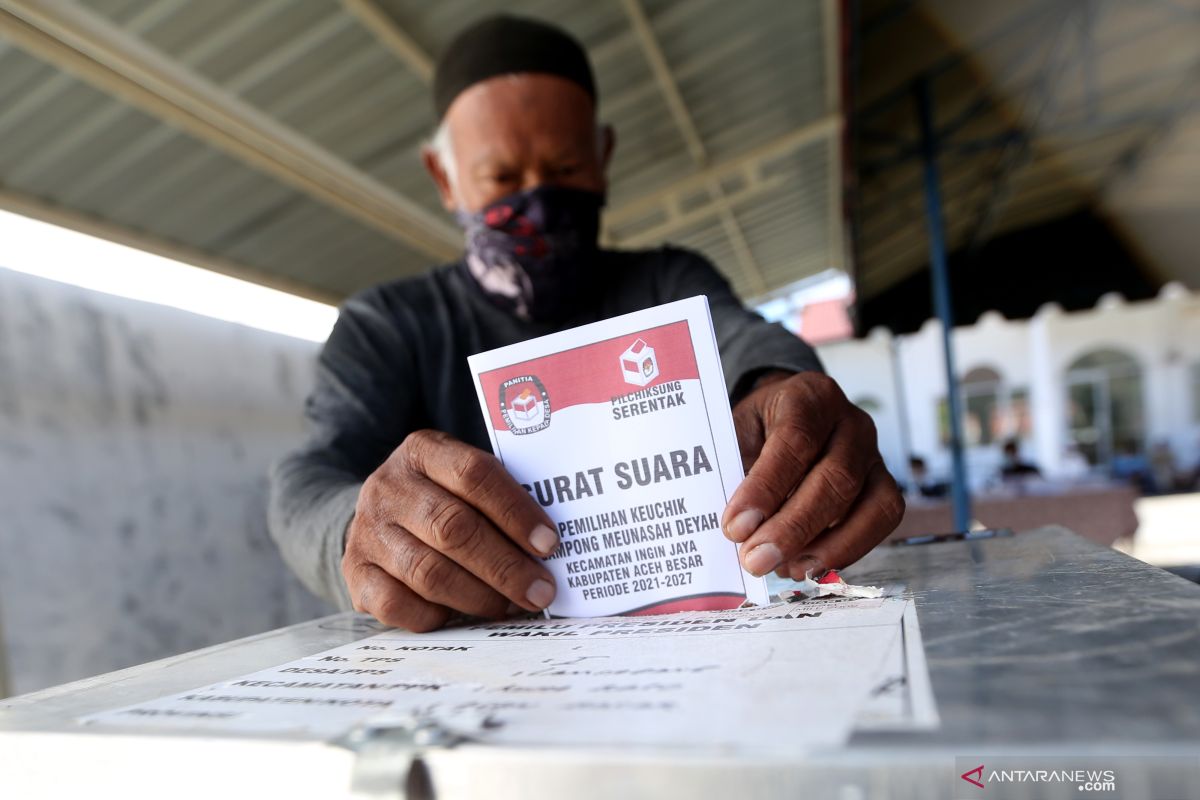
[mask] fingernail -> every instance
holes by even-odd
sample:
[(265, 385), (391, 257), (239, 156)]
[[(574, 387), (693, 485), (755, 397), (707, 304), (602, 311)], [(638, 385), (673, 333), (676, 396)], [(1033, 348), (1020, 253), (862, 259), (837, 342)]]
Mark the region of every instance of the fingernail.
[(736, 542), (743, 542), (755, 531), (762, 522), (764, 517), (762, 513), (753, 509), (747, 509), (737, 514), (728, 524), (726, 528), (727, 537)]
[(548, 606), (553, 600), (555, 596), (555, 588), (550, 582), (543, 579), (538, 579), (531, 584), (527, 592), (526, 597), (529, 603), (540, 609)]
[(550, 555), (557, 547), (559, 543), (559, 538), (554, 530), (545, 525), (538, 525), (530, 535), (530, 542), (534, 549), (545, 555)]
[(827, 570), (823, 568), (818, 559), (811, 555), (805, 554), (794, 560), (789, 566), (790, 577), (794, 580), (801, 581), (810, 575), (813, 580), (819, 580)]
[(771, 571), (777, 567), (782, 559), (782, 554), (779, 548), (773, 543), (766, 543), (756, 547), (749, 552), (744, 560), (745, 568), (755, 576), (761, 576)]

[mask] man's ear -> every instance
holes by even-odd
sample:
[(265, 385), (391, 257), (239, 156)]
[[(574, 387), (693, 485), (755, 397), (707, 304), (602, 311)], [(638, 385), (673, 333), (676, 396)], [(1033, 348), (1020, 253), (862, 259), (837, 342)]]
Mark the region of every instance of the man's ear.
[(601, 137), (600, 148), (601, 166), (603, 171), (606, 173), (616, 146), (616, 135), (615, 130), (610, 124), (606, 124), (601, 127), (600, 133)]
[(457, 208), (449, 176), (436, 151), (430, 147), (424, 147), (421, 154), (423, 164), (437, 187), (443, 206), (447, 211), (453, 213)]
[(599, 162), (599, 171), (601, 182), (601, 191), (606, 194), (608, 190), (608, 169), (616, 143), (615, 131), (611, 125), (605, 124), (597, 127), (596, 132), (597, 139), (596, 144), (596, 149)]

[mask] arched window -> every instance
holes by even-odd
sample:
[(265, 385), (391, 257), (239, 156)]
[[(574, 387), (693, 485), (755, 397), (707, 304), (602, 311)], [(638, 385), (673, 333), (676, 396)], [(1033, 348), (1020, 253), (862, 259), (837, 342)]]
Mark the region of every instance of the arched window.
[(1003, 403), (1002, 396), (1002, 379), (998, 372), (986, 367), (971, 369), (963, 378), (960, 383), (963, 400), (964, 426), (964, 435), (969, 445), (986, 445), (992, 443), (999, 433), (1000, 409)]
[[(963, 434), (966, 446), (986, 446), (1013, 438), (1025, 438), (1032, 432), (1028, 410), (1028, 393), (1024, 388), (1009, 388), (998, 371), (988, 367), (976, 367), (965, 374), (959, 383), (963, 412)], [(949, 406), (944, 398), (939, 401), (937, 414), (942, 443), (950, 444)]]
[(1100, 349), (1085, 354), (1077, 359), (1068, 367), (1065, 377), (1070, 438), (1092, 465), (1109, 465), (1116, 455), (1141, 453), (1145, 446), (1142, 368), (1133, 356), (1115, 349)]

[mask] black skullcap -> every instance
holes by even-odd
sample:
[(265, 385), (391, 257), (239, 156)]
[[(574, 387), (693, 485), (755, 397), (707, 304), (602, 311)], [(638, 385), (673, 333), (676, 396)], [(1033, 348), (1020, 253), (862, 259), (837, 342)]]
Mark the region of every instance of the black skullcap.
[(570, 80), (582, 88), (595, 100), (596, 95), (593, 75), (586, 53), (578, 41), (559, 28), (534, 20), (507, 15), (499, 15), (486, 18), (459, 33), (439, 57), (435, 70), (433, 89), (436, 117), (441, 120), (454, 99), (467, 88), (490, 78), (507, 74), (528, 72), (549, 74)]

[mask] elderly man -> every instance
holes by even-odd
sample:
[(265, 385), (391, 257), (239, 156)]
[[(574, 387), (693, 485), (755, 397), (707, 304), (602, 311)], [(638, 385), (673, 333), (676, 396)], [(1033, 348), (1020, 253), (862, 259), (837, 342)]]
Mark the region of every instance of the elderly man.
[(467, 29), (448, 47), (437, 65), (433, 91), (440, 129), (423, 158), (445, 205), (465, 229), (465, 254), (459, 262), (364, 291), (347, 301), (320, 358), (316, 387), (306, 407), (314, 432), (304, 448), (279, 462), (272, 471), (271, 531), (286, 560), (310, 588), (339, 605), (370, 613), (386, 624), (423, 632), (442, 626), (455, 612), (493, 618), (546, 608), (556, 593), (551, 575), (540, 560), (559, 545), (553, 523), (491, 454), (466, 360), (470, 354), (701, 293), (709, 299), (747, 477), (728, 504), (721, 524), (749, 572), (797, 576), (849, 564), (865, 554), (899, 523), (904, 503), (878, 452), (873, 424), (822, 372), (814, 352), (800, 340), (743, 308), (714, 268), (698, 254), (672, 248), (627, 253), (600, 249), (596, 242), (615, 134), (596, 122), (596, 88), (587, 57), (577, 42), (555, 27), (512, 17), (495, 17)]

